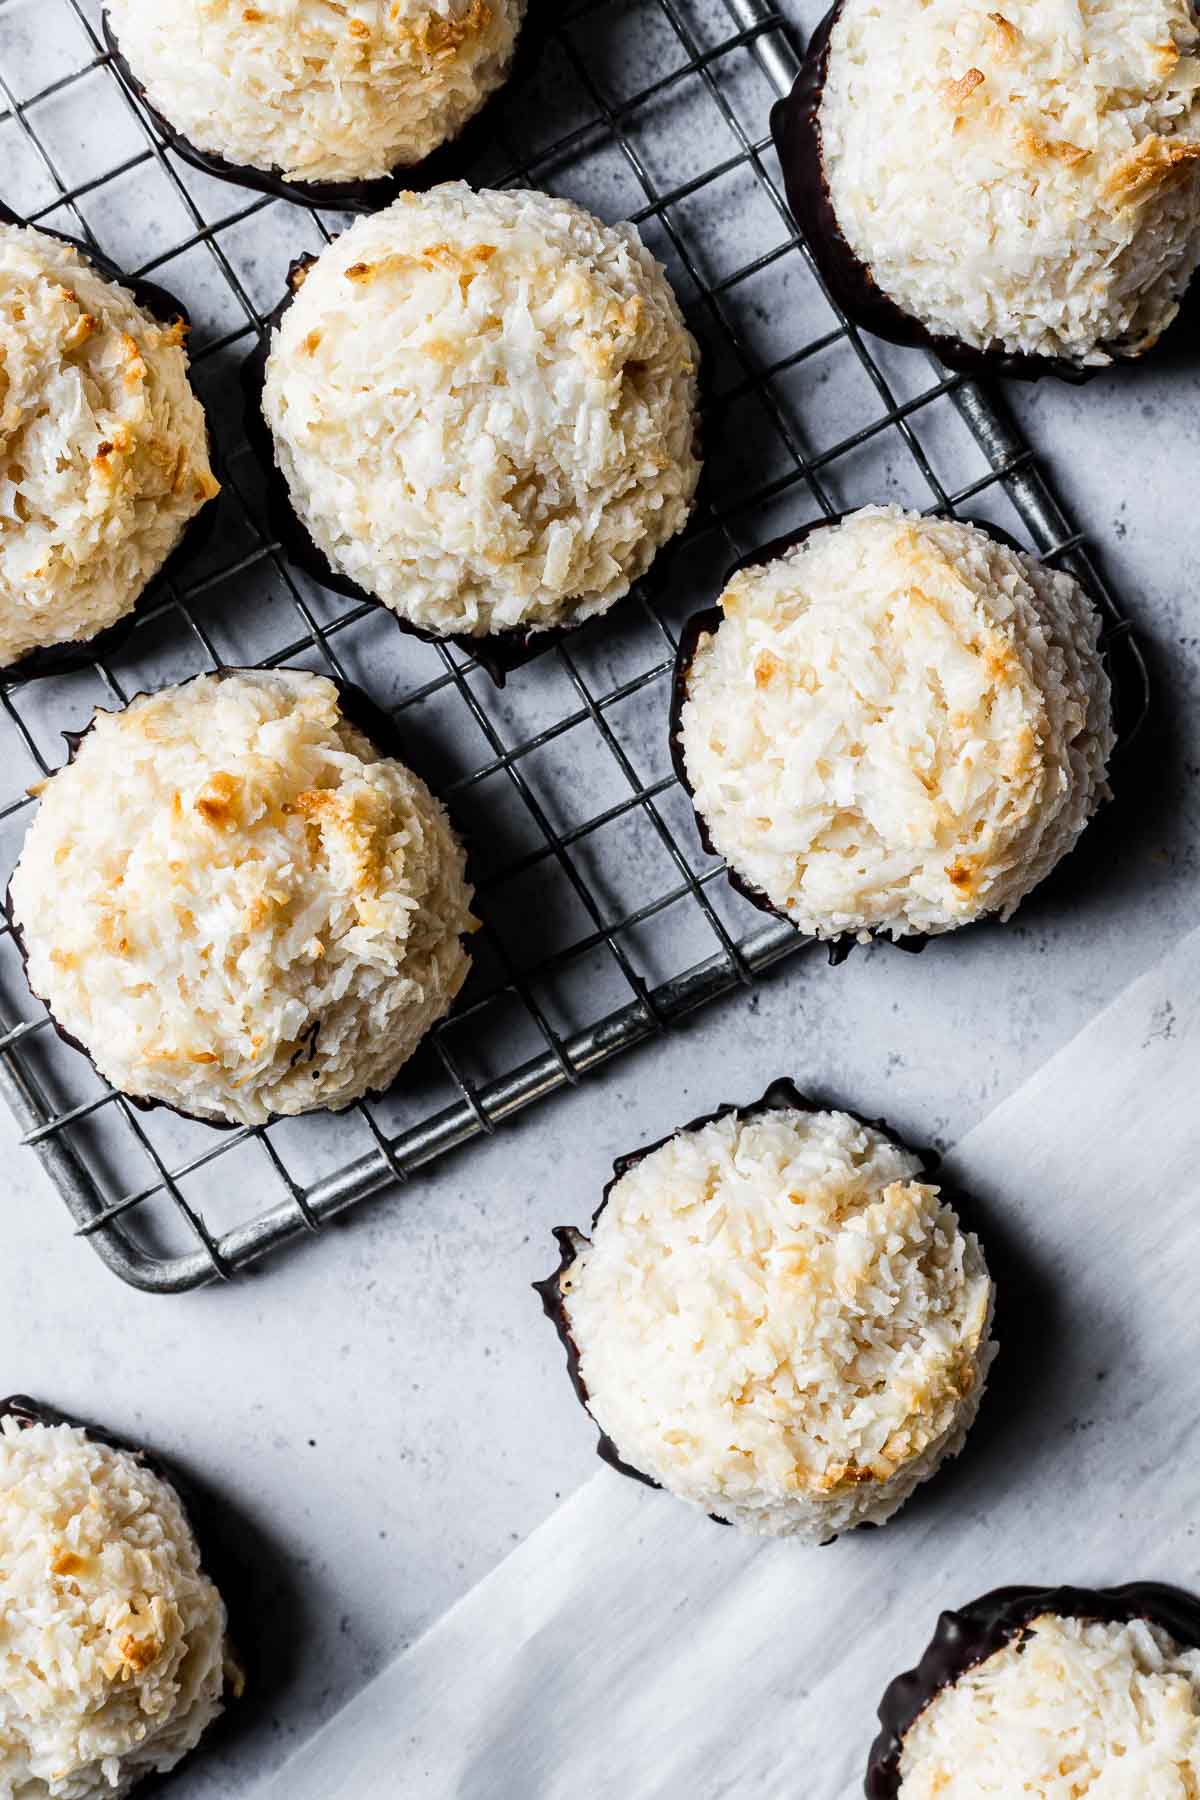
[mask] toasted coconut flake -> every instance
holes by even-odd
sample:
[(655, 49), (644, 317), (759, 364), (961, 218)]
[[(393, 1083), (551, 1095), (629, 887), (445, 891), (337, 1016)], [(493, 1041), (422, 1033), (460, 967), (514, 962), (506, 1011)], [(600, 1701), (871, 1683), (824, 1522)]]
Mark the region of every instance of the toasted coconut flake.
[(833, 208), (844, 237), (885, 295), (930, 332), (977, 348), (1098, 365), (1146, 350), (1170, 323), (1200, 256), (1200, 31), (1192, 0), (1077, 0), (1015, 0), (1000, 13), (986, 0), (844, 0), (832, 32), (820, 118), (823, 158)]
[(946, 84), (944, 91), (947, 99), (956, 108), (969, 99), (976, 89), (984, 84), (985, 77), (982, 71), (973, 67), (957, 81), (951, 81)]
[(1123, 207), (1132, 206), (1150, 194), (1173, 182), (1189, 178), (1194, 164), (1200, 159), (1200, 141), (1186, 142), (1155, 136), (1144, 140), (1113, 168), (1105, 183), (1105, 194)]

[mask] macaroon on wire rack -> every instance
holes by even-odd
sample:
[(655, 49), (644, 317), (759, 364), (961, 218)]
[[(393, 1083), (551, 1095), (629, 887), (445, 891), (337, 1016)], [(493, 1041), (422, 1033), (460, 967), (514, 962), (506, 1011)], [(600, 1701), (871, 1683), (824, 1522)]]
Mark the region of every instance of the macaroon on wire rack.
[(403, 636), (388, 612), (329, 594), (291, 566), (267, 527), (260, 469), (243, 436), (240, 367), (282, 291), (289, 261), (328, 242), (344, 221), (221, 182), (168, 153), (105, 51), (98, 0), (0, 0), (0, 199), (29, 222), (91, 241), (122, 269), (163, 283), (191, 309), (193, 378), (210, 416), (224, 487), (214, 529), (116, 651), (71, 674), (0, 686), (2, 853), (11, 869), (35, 804), (29, 790), (64, 760), (63, 734), (142, 691), (225, 665), (304, 666), (355, 682), (395, 718), (410, 760), (448, 804), (470, 847), (480, 918), (475, 971), (457, 1006), (389, 1093), (348, 1109), (226, 1132), (130, 1104), (59, 1038), (26, 988), (8, 919), (0, 935), (0, 1089), (83, 1235), (118, 1276), (143, 1289), (173, 1293), (225, 1276), (483, 1134), (718, 997), (748, 985), (807, 940), (749, 907), (699, 845), (688, 799), (671, 772), (666, 726), (674, 650), (681, 621), (711, 600), (734, 559), (809, 520), (879, 500), (991, 520), (1087, 582), (1122, 645), (1128, 723), (1145, 709), (1144, 675), (1126, 623), (1023, 440), (994, 395), (915, 353), (863, 339), (829, 303), (787, 213), (767, 120), (800, 66), (795, 21), (764, 0), (567, 0), (552, 9), (538, 66), (509, 91), (500, 131), (471, 180), (551, 188), (611, 219), (632, 218), (669, 271), (704, 355), (706, 474), (693, 526), (625, 603), (496, 685), (466, 653)]

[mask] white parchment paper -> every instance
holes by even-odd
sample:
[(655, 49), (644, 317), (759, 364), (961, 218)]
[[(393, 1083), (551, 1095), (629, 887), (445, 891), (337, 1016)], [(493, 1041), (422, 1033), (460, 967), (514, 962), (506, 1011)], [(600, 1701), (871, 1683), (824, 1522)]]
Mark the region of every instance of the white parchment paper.
[(959, 1145), (943, 1173), (973, 1197), (964, 1214), (981, 1232), (1000, 1286), (1001, 1357), (968, 1450), (882, 1531), (859, 1531), (822, 1550), (749, 1540), (604, 1469), (428, 1634), (384, 1672), (259, 1793), (259, 1800), (394, 1800), (398, 1795), (468, 1800), (840, 1800), (859, 1791), (878, 1698), (889, 1678), (916, 1659), (941, 1609), (1008, 1582), (1106, 1584), (1153, 1577), (1200, 1589), (1200, 1409), (1196, 1371), (1200, 1341), (1200, 932), (1191, 934)]

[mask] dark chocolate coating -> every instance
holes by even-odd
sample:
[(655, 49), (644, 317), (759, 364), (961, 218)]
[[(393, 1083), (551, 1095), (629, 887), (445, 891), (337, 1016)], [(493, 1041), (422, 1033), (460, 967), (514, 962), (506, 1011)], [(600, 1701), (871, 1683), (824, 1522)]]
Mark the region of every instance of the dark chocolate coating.
[[(231, 1615), (230, 1595), (236, 1596), (242, 1584), (236, 1560), (223, 1545), (220, 1523), (203, 1496), (163, 1459), (87, 1421), (76, 1418), (26, 1395), (16, 1395), (0, 1400), (0, 1419), (11, 1416), (23, 1430), (38, 1425), (52, 1427), (66, 1425), (82, 1430), (90, 1440), (131, 1456), (172, 1489), (184, 1512), (200, 1552), (201, 1567), (217, 1587)], [(243, 1691), (245, 1672), (232, 1630), (226, 1636), (226, 1679), (223, 1700), (239, 1699)]]
[[(721, 857), (698, 805), (686, 765), (682, 740), (682, 710), (688, 698), (688, 681), (698, 645), (703, 635), (715, 635), (725, 618), (720, 605), (714, 605), (691, 616), (682, 628), (676, 653), (668, 717), (668, 748), (675, 775), (692, 804), (698, 837), (707, 855)], [(1134, 726), (1140, 722), (1139, 690), (1144, 708), (1144, 682), (1137, 680), (1138, 670), (1128, 662), (1131, 632), (1125, 629), (1108, 633), (1101, 639), (1103, 659), (1112, 687), (1113, 724), (1119, 740), (1123, 737), (1123, 695), (1127, 695)], [(722, 593), (734, 576), (748, 568), (765, 565), (799, 546), (817, 531), (838, 525), (853, 514), (838, 514), (810, 522), (794, 532), (772, 540), (734, 563), (723, 578)], [(773, 905), (767, 895), (726, 862), (725, 874), (730, 886), (758, 909), (788, 923), (793, 923), (786, 911)], [(1029, 554), (1013, 535), (984, 519), (962, 519), (955, 522), (972, 525), (1000, 544), (1023, 554)], [(924, 951), (930, 939), (917, 933), (895, 939), (888, 932), (871, 932), (873, 938), (912, 955)], [(831, 966), (838, 966), (846, 960), (859, 940), (851, 933), (825, 941)]]
[[(0, 681), (18, 682), (76, 671), (116, 652), (127, 639), (138, 621), (162, 602), (164, 586), (211, 536), (218, 505), (216, 496), (190, 518), (177, 543), (158, 570), (151, 575), (136, 603), (120, 618), (90, 638), (35, 648), (6, 668), (0, 668)], [(158, 284), (128, 274), (82, 239), (39, 224), (29, 227), (78, 250), (101, 275), (126, 289), (143, 309), (162, 324), (170, 326), (179, 321), (190, 330), (189, 310), (168, 290)], [(28, 223), (0, 201), (0, 224), (23, 227)], [(208, 453), (214, 473), (220, 480), (220, 466), (212, 436), (208, 432)]]
[[(575, 1231), (568, 1227), (555, 1227), (553, 1234), (560, 1247), (560, 1265), (548, 1278), (532, 1284), (541, 1299), (545, 1314), (553, 1323), (565, 1350), (569, 1375), (579, 1403), (590, 1413), (588, 1392), (581, 1373), (580, 1354), (567, 1320), (561, 1289), (561, 1278), (576, 1260)], [(659, 1489), (660, 1483), (621, 1459), (611, 1438), (598, 1428), (597, 1451), (599, 1458), (620, 1473), (650, 1488)]]
[(1142, 1618), (1161, 1628), (1183, 1647), (1200, 1648), (1200, 1602), (1183, 1590), (1161, 1584), (1135, 1582), (1111, 1589), (1011, 1587), (994, 1590), (958, 1610), (942, 1612), (935, 1632), (918, 1665), (897, 1677), (886, 1690), (878, 1710), (881, 1729), (872, 1746), (864, 1786), (868, 1800), (892, 1800), (900, 1793), (900, 1762), (905, 1734), (937, 1694), (1017, 1637), (1035, 1619), (1045, 1613), (1097, 1622), (1126, 1622)]
[[(996, 375), (1032, 381), (1049, 374), (1078, 385), (1089, 380), (1099, 369), (1058, 357), (1012, 353), (1000, 347), (981, 349), (953, 337), (934, 333), (887, 296), (844, 237), (834, 210), (824, 167), (820, 119), (833, 28), (843, 7), (840, 0), (811, 37), (804, 63), (789, 96), (773, 106), (771, 129), (780, 160), (789, 207), (832, 298), (855, 326), (898, 345), (931, 351), (950, 369), (975, 377)], [(1098, 345), (1120, 361), (1139, 360), (1116, 346)]]
[(291, 181), (279, 169), (265, 170), (235, 163), (196, 147), (152, 104), (120, 48), (106, 8), (101, 17), (102, 32), (112, 63), (128, 90), (136, 97), (170, 150), (203, 173), (267, 195), (301, 205), (367, 214), (380, 210), (406, 191), (424, 191), (439, 183), (466, 178), (473, 163), (493, 145), (503, 123), (502, 107), (512, 82), (526, 79), (534, 72), (550, 35), (556, 0), (529, 0), (507, 77), (457, 135), (416, 164), (395, 169), (390, 176), (374, 179), (319, 182)]
[[(362, 689), (332, 674), (326, 676), (338, 691), (340, 712), (380, 753), (412, 768), (395, 720), (375, 704)], [(86, 1046), (59, 1023), (45, 997), (37, 993), (29, 978), (28, 951), (23, 931), (13, 914), (11, 876), (3, 897), (3, 908), (30, 992), (45, 1009), (50, 1024), (61, 1041), (88, 1061), (102, 1080), (106, 1080)], [(123, 1093), (124, 1100), (141, 1112), (161, 1110), (221, 1132), (244, 1129), (238, 1121), (195, 1114), (166, 1101)], [(320, 1021), (316, 1019), (305, 1034), (292, 1062), (315, 1059), (318, 1048)], [(61, 733), (68, 748), (67, 765), (74, 761), (81, 744), (93, 728), (99, 713), (109, 709), (99, 708), (83, 731), (68, 731)], [(221, 680), (238, 673), (257, 674), (265, 671), (226, 665), (202, 673)], [(379, 1099), (387, 1090), (367, 1090), (362, 1099)], [(312, 673), (283, 667), (266, 673)], [(263, 1125), (273, 1124), (286, 1115), (269, 1114)], [(147, 696), (145, 690), (131, 696), (128, 705)], [(197, 675), (178, 685), (186, 686), (203, 676)]]
[[(633, 1168), (676, 1137), (697, 1131), (732, 1116), (745, 1122), (772, 1111), (818, 1112), (829, 1109), (802, 1093), (789, 1077), (775, 1079), (758, 1101), (743, 1105), (728, 1103), (707, 1114), (695, 1118), (653, 1142), (617, 1158), (590, 1225), (594, 1229), (617, 1183)], [(541, 1299), (545, 1314), (555, 1327), (566, 1354), (568, 1370), (578, 1400), (591, 1417), (588, 1392), (581, 1373), (580, 1354), (569, 1325), (561, 1287), (562, 1277), (577, 1258), (576, 1240), (583, 1237), (574, 1227), (558, 1227), (553, 1231), (560, 1250), (560, 1263), (548, 1278), (532, 1284)], [(661, 1483), (621, 1459), (611, 1438), (599, 1430), (597, 1456), (619, 1472), (651, 1488), (660, 1489)], [(930, 1177), (939, 1159), (934, 1152), (914, 1151), (922, 1159), (921, 1178)], [(850, 1115), (900, 1142), (884, 1121), (868, 1119), (854, 1112)], [(727, 1526), (732, 1522), (709, 1514), (715, 1524)]]

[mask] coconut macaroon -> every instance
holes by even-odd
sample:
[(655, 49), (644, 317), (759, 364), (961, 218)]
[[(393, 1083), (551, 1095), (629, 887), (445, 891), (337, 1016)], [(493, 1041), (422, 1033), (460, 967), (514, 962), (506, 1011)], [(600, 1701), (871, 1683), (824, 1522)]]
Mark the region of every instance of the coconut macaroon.
[(1006, 919), (1072, 846), (1107, 790), (1104, 772), (1114, 744), (1110, 687), (1098, 647), (1100, 619), (1078, 583), (971, 525), (872, 507), (812, 531), (785, 554), (735, 574), (721, 597), (719, 610), (681, 646), (677, 752), (708, 839), (750, 893), (817, 937), (938, 934), (992, 913)]
[(227, 162), (310, 184), (367, 181), (419, 163), (460, 131), (507, 76), (527, 0), (348, 0), (259, 0), (251, 7), (238, 0), (107, 0), (110, 20), (121, 54), (151, 104), (196, 150)]
[(461, 937), (474, 928), (463, 853), (440, 804), (404, 765), (383, 755), (345, 718), (334, 683), (313, 674), (279, 671), (207, 676), (135, 701), (120, 714), (98, 713), (72, 761), (47, 781), (12, 880), (10, 898), (32, 989), (115, 1089), (204, 1119), (251, 1124), (317, 1107), (339, 1108), (388, 1084), (455, 997), (471, 965)]
[(0, 222), (0, 667), (10, 666), (34, 650), (90, 639), (132, 611), (148, 582), (178, 543), (188, 522), (219, 489), (210, 465), (204, 411), (189, 385), (183, 323), (164, 324), (147, 312), (127, 289), (104, 276), (72, 245), (37, 230)]
[(1200, 28), (1192, 0), (1071, 0), (924, 0), (842, 0), (829, 36), (818, 122), (821, 170), (837, 227), (876, 288), (932, 335), (980, 349), (1092, 366), (1143, 354), (1169, 325), (1200, 256)]
[(336, 573), (382, 601), (410, 625), (437, 635), (531, 632), (584, 620), (617, 602), (686, 520), (699, 475), (695, 438), (697, 352), (665, 275), (631, 226), (607, 227), (571, 202), (530, 191), (483, 191), (449, 183), (356, 223), (309, 267), (273, 334), (262, 402), (294, 512)]
[(935, 1693), (904, 1735), (895, 1793), (907, 1800), (976, 1800), (986, 1796), (1075, 1796), (1101, 1792), (1109, 1800), (1184, 1797), (1200, 1791), (1200, 1648), (1182, 1648), (1165, 1630), (1145, 1619), (1099, 1621), (1047, 1613), (1034, 1619), (1001, 1648)]
[(148, 1774), (169, 1771), (193, 1748), (220, 1711), (227, 1670), (226, 1609), (204, 1569), (192, 1530), (174, 1490), (131, 1453), (109, 1447), (71, 1425), (25, 1425), (6, 1415), (0, 1422), (0, 1792), (26, 1800), (118, 1800)]
[(847, 1114), (775, 1103), (745, 1113), (729, 1110), (677, 1134), (619, 1172), (588, 1238), (567, 1233), (564, 1267), (552, 1282), (564, 1332), (588, 1409), (623, 1465), (747, 1533), (822, 1542), (863, 1522), (883, 1523), (961, 1445), (977, 1411), (994, 1348), (989, 1333), (993, 1291), (978, 1243), (923, 1175), (921, 1160), (877, 1129)]

